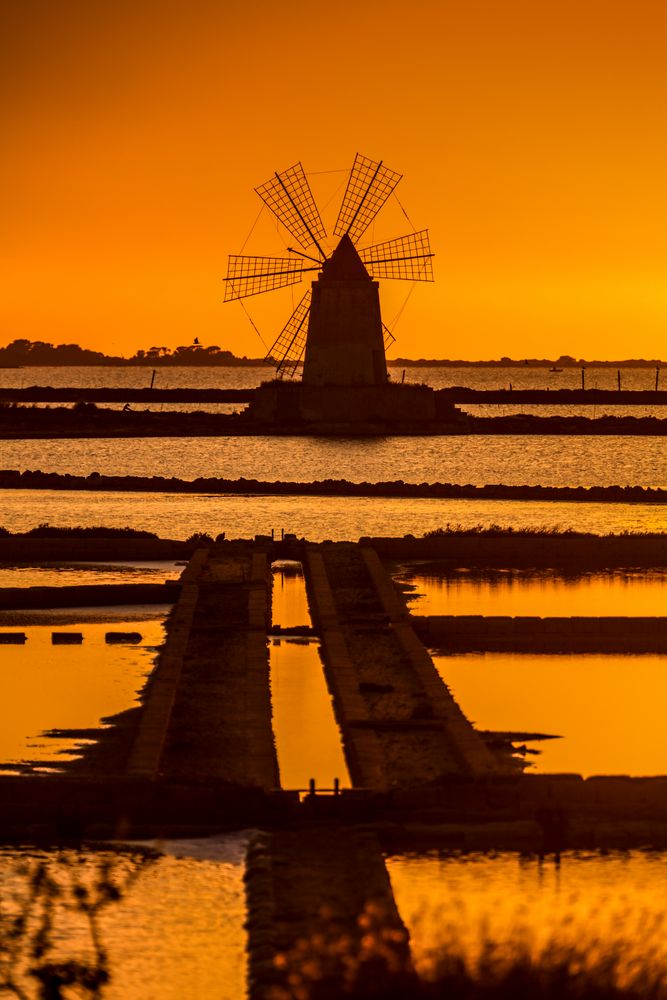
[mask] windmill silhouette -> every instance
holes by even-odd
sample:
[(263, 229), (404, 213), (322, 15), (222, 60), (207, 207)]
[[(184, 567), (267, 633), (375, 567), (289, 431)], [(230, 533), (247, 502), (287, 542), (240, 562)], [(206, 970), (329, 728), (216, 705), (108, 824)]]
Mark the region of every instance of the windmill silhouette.
[(301, 162), (275, 175), (255, 191), (301, 248), (288, 247), (289, 257), (230, 255), (225, 283), (225, 301), (233, 301), (298, 283), (318, 271), (318, 277), (305, 293), (264, 359), (276, 365), (278, 375), (292, 377), (303, 360), (303, 383), (317, 385), (383, 385), (388, 380), (384, 349), (395, 339), (381, 319), (377, 278), (433, 282), (432, 254), (427, 229), (361, 248), (359, 242), (403, 176), (358, 153), (351, 169), (333, 233), (339, 240), (329, 255), (322, 246), (328, 237)]

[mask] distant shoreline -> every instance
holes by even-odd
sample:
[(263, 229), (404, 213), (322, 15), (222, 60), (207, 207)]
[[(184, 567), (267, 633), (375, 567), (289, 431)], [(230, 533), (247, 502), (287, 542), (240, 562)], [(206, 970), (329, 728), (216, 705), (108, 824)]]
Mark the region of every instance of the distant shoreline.
[[(667, 361), (655, 360), (600, 360), (567, 362), (544, 359), (531, 359), (523, 361), (509, 359), (505, 361), (490, 360), (406, 359), (400, 358), (386, 361), (389, 368), (471, 368), (522, 369), (529, 368), (550, 369), (556, 367), (563, 370), (586, 368), (644, 368), (648, 369), (667, 368)], [(10, 364), (0, 364), (0, 370), (17, 370), (33, 368), (123, 367), (152, 369), (171, 368), (265, 368), (269, 371), (273, 367), (261, 359), (238, 359), (204, 363), (185, 363), (168, 359), (156, 359), (152, 361), (117, 358), (106, 358), (89, 361), (68, 361), (58, 360)]]

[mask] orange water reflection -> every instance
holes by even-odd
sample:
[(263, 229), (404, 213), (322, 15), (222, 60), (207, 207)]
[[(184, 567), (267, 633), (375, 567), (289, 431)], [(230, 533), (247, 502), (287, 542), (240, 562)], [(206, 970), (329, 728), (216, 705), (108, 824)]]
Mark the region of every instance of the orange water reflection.
[(417, 588), (409, 605), (412, 612), (419, 615), (470, 615), (587, 616), (659, 616), (667, 614), (667, 574), (624, 571), (620, 573), (603, 573), (572, 577), (548, 573), (498, 572), (481, 577), (465, 573), (446, 576), (421, 576), (417, 570), (415, 575), (402, 574), (401, 578)]
[(606, 955), (619, 944), (627, 970), (633, 960), (667, 963), (667, 945), (664, 933), (664, 888), (667, 875), (667, 854), (632, 852), (608, 855), (568, 853), (562, 857), (561, 867), (512, 854), (452, 856), (433, 854), (392, 856), (386, 861), (399, 911), (410, 932), (413, 956), (421, 969), (429, 969), (433, 955), (446, 944), (459, 950), (467, 962), (474, 966), (483, 940), (496, 941), (501, 948), (511, 948), (513, 940), (527, 944), (535, 954), (553, 942), (583, 944), (591, 960), (598, 954)]
[(654, 775), (667, 773), (667, 744), (664, 738), (664, 707), (667, 702), (667, 656), (614, 654), (552, 655), (509, 653), (433, 656), (436, 667), (470, 720), (481, 729), (524, 731), (557, 734), (564, 738), (538, 743), (541, 755), (533, 759), (537, 770), (543, 772), (576, 772), (585, 775), (606, 774)]
[[(312, 777), (319, 787), (332, 788), (335, 777), (339, 779), (341, 787), (350, 787), (350, 780), (342, 748), (340, 732), (335, 719), (332, 701), (326, 684), (317, 639), (273, 638), (270, 649), (271, 688), (274, 732), (282, 787), (306, 789)], [(311, 624), (303, 575), (298, 563), (274, 565), (273, 586), (273, 623), (283, 627)]]
[[(106, 1000), (238, 1000), (245, 995), (246, 977), (245, 897), (243, 879), (246, 834), (238, 833), (218, 837), (212, 842), (172, 842), (163, 846), (169, 853), (146, 864), (120, 900), (104, 907), (99, 918), (99, 935), (108, 955), (111, 980), (102, 992)], [(77, 877), (85, 882), (94, 879), (100, 855), (95, 852), (41, 852), (9, 849), (0, 852), (0, 891), (8, 910), (26, 893), (26, 878), (19, 868), (32, 858), (47, 861), (51, 875), (67, 890), (70, 879), (65, 859), (75, 863)], [(65, 906), (66, 898), (57, 899), (54, 914), (55, 959), (66, 961), (75, 958), (91, 961), (92, 955), (90, 935), (86, 922)], [(38, 992), (28, 970), (35, 960), (31, 955), (18, 968), (24, 997), (36, 1000)], [(121, 887), (126, 881), (122, 873), (133, 865), (131, 860), (104, 851), (110, 859)]]
[[(51, 728), (86, 728), (98, 726), (102, 718), (124, 710), (136, 703), (138, 692), (151, 669), (156, 648), (163, 640), (163, 620), (153, 619), (144, 621), (82, 622), (76, 624), (22, 625), (18, 627), (0, 626), (3, 631), (24, 631), (28, 638), (25, 645), (0, 645), (0, 679), (3, 695), (0, 705), (0, 763), (34, 759), (51, 763), (69, 758), (77, 740), (40, 738), (40, 734)], [(106, 645), (104, 635), (110, 631), (139, 631), (143, 638), (139, 645)], [(82, 645), (52, 646), (51, 633), (55, 630), (82, 632), (84, 637)]]

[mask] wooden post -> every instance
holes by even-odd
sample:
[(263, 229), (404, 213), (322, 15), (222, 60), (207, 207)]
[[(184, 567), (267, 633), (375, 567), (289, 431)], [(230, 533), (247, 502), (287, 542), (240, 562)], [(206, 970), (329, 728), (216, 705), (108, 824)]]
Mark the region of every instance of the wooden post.
[(621, 372), (619, 368), (617, 371), (617, 378), (618, 390), (620, 393), (621, 389)]
[(338, 777), (337, 776), (334, 780), (333, 787), (334, 795), (337, 796), (340, 794), (340, 781)]
[(156, 374), (156, 370), (153, 370), (150, 385), (150, 389), (152, 389), (154, 385), (154, 382)]
[(581, 369), (581, 389), (585, 391), (585, 369), (583, 366)]
[(659, 373), (660, 371), (659, 367), (656, 367), (655, 384), (655, 389), (656, 393), (658, 391), (659, 383)]
[(310, 778), (309, 781), (309, 793), (311, 796), (315, 796), (316, 792), (315, 790), (316, 788), (315, 778)]

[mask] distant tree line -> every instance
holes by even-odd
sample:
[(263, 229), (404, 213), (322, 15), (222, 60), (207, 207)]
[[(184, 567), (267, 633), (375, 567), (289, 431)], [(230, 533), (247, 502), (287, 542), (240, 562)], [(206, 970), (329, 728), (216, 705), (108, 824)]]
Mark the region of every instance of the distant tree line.
[(181, 366), (227, 366), (256, 365), (261, 363), (261, 359), (240, 358), (216, 345), (204, 346), (197, 344), (178, 347), (172, 350), (163, 346), (153, 346), (145, 350), (139, 350), (130, 358), (120, 357), (81, 347), (77, 344), (64, 344), (56, 345), (47, 342), (16, 339), (0, 350), (0, 367), (57, 366), (94, 366), (139, 365), (162, 366), (174, 365)]
[[(145, 350), (139, 350), (130, 358), (110, 355), (73, 344), (55, 345), (47, 342), (16, 339), (0, 350), (0, 367), (63, 366), (191, 366), (254, 366), (264, 363), (262, 358), (239, 357), (217, 345), (203, 346), (197, 343), (170, 349), (164, 346), (153, 346)], [(477, 360), (418, 359), (398, 358), (387, 362), (391, 367), (519, 367), (523, 366), (542, 367), (666, 367), (667, 362), (646, 359), (602, 360), (586, 360), (562, 355), (556, 359), (514, 359), (504, 356), (497, 360)]]

